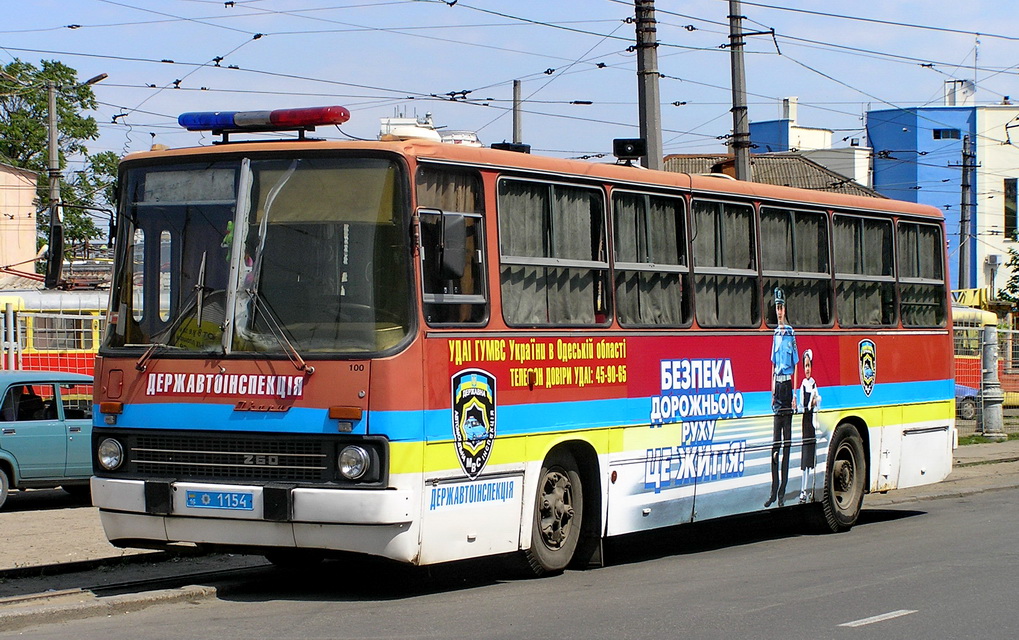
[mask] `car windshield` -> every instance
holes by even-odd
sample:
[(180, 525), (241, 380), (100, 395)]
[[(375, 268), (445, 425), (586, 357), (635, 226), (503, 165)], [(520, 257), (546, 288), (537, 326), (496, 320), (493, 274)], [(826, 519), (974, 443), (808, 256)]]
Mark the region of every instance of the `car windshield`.
[(403, 173), (395, 162), (387, 159), (314, 156), (190, 163), (129, 168), (125, 174), (111, 319), (104, 341), (105, 349), (156, 345), (173, 351), (209, 353), (362, 353), (382, 351), (398, 345), (409, 332), (411, 315), (409, 245), (403, 202)]

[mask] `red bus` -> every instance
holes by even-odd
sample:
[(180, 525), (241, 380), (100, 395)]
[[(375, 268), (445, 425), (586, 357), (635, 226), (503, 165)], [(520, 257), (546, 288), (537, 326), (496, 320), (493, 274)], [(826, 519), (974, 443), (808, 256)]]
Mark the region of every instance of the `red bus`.
[[(93, 495), (109, 540), (118, 545), (152, 547), (187, 542), (282, 559), (351, 551), (419, 564), (518, 552), (538, 575), (591, 561), (603, 537), (766, 509), (798, 507), (822, 530), (844, 531), (856, 523), (865, 493), (940, 481), (950, 472), (955, 434), (952, 339), (942, 217), (931, 207), (621, 166), (539, 157), (511, 151), (422, 142), (341, 142), (290, 139), (139, 153), (123, 160), (116, 262), (109, 321), (97, 362)], [(224, 113), (181, 119), (193, 128), (233, 129), (265, 115)]]

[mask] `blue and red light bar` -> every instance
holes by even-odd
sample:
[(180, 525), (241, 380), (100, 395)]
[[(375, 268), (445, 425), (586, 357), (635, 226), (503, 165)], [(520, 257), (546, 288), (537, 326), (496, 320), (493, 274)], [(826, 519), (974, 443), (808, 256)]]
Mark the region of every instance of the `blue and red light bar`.
[(343, 124), (349, 120), (350, 112), (342, 106), (327, 106), (303, 108), (281, 109), (269, 111), (254, 111), (190, 112), (179, 115), (178, 124), (190, 131), (214, 130), (243, 131), (263, 131), (275, 129), (304, 129), (318, 126)]

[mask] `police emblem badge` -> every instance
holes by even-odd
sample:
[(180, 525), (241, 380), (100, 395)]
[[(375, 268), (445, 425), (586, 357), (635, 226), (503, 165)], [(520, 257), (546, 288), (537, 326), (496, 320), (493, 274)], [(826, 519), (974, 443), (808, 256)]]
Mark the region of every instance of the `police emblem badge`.
[(480, 474), (490, 457), (494, 441), (496, 424), (496, 378), (488, 372), (478, 369), (467, 369), (454, 374), (451, 379), (452, 397), (452, 418), (455, 448), (462, 468), (469, 478), (474, 479)]
[(866, 339), (859, 342), (859, 370), (861, 383), (865, 394), (869, 397), (873, 389), (876, 379), (876, 347), (872, 340)]

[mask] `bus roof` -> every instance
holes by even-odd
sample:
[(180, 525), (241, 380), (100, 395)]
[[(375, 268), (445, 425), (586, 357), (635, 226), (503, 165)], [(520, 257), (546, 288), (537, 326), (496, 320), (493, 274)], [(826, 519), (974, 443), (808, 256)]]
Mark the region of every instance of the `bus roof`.
[(245, 153), (316, 150), (356, 151), (363, 150), (392, 152), (421, 161), (445, 162), (495, 168), (531, 171), (547, 175), (580, 176), (635, 185), (673, 187), (705, 193), (740, 195), (750, 198), (806, 203), (829, 208), (875, 210), (942, 219), (942, 213), (935, 207), (888, 199), (826, 192), (735, 180), (721, 174), (701, 175), (648, 170), (641, 167), (548, 157), (503, 150), (418, 140), (396, 141), (370, 141), (348, 142), (313, 140), (263, 142), (233, 142), (221, 145), (150, 151), (131, 154), (124, 159), (125, 163), (158, 158), (186, 158), (191, 156)]
[(996, 314), (990, 311), (956, 304), (952, 304), (952, 314), (953, 324), (957, 326), (996, 326), (998, 318)]

